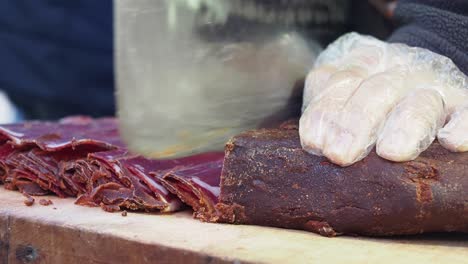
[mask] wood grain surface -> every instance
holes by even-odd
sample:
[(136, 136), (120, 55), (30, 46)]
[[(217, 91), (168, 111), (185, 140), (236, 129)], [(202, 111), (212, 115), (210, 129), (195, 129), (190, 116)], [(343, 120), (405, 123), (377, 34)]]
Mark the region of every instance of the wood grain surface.
[(0, 263), (129, 263), (348, 263), (468, 263), (468, 236), (458, 234), (431, 235), (415, 237), (403, 237), (390, 239), (342, 237), (334, 238), (326, 238), (307, 232), (250, 226), (241, 226), (201, 223), (191, 218), (190, 212), (183, 212), (172, 215), (164, 215), (137, 213), (130, 213), (125, 217), (118, 213), (106, 213), (97, 208), (80, 207), (73, 204), (73, 200), (50, 197), (54, 204), (47, 206), (41, 206), (37, 197), (33, 206), (28, 207), (22, 202), (26, 199), (19, 193), (0, 190)]

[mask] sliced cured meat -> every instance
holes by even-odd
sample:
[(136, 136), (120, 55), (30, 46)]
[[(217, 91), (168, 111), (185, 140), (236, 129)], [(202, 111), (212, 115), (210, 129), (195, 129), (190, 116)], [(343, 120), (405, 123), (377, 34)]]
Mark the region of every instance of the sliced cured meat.
[(3, 159), (4, 169), (2, 170), (8, 170), (9, 172), (4, 181), (11, 186), (15, 181), (17, 179), (29, 180), (36, 183), (43, 189), (48, 190), (61, 197), (75, 196), (77, 194), (77, 190), (71, 186), (65, 186), (59, 169), (61, 163), (86, 157), (91, 150), (87, 146), (81, 145), (74, 149), (68, 148), (52, 152), (36, 148), (25, 150), (21, 150), (10, 153), (10, 155)]
[(18, 180), (17, 182), (16, 180), (15, 186), (21, 193), (29, 195), (37, 196), (41, 196), (49, 194), (49, 192), (48, 191), (41, 188), (40, 186), (33, 182), (29, 181), (22, 180)]
[(220, 222), (269, 226), (307, 230), (330, 236), (341, 234), (354, 234), (378, 236), (413, 234), (432, 232), (468, 232), (468, 213), (467, 209), (468, 191), (468, 153), (452, 153), (435, 143), (416, 160), (405, 163), (393, 163), (380, 158), (374, 151), (365, 159), (351, 166), (343, 168), (332, 164), (322, 157), (311, 155), (302, 150), (297, 129), (285, 130), (274, 129), (245, 132), (235, 137), (227, 144), (221, 183), (221, 193), (217, 207)]
[(9, 167), (6, 165), (6, 161), (7, 157), (11, 155), (16, 150), (10, 144), (6, 144), (6, 142), (3, 142), (3, 145), (0, 145), (0, 184), (2, 184), (4, 183), (9, 171)]
[(90, 154), (89, 158), (100, 162), (116, 175), (119, 180), (127, 186), (131, 187), (133, 195), (141, 205), (148, 208), (154, 206), (154, 208), (163, 212), (172, 212), (180, 209), (181, 205), (180, 200), (170, 193), (153, 178), (149, 173), (156, 170), (160, 169), (161, 165), (159, 161), (147, 159), (140, 156), (134, 155), (120, 151), (109, 152), (103, 152)]
[(199, 155), (197, 162), (193, 165), (180, 166), (165, 174), (161, 179), (162, 184), (170, 191), (178, 196), (182, 201), (191, 206), (194, 211), (194, 217), (204, 221), (215, 221), (209, 217), (215, 216), (215, 206), (218, 200), (220, 189), (220, 177), (223, 164), (224, 153), (213, 153), (209, 154)]
[(77, 200), (76, 203), (82, 205), (101, 206), (104, 210), (109, 211), (119, 210), (123, 208), (134, 210), (158, 211), (167, 212), (178, 210), (181, 205), (180, 200), (170, 193), (149, 175), (150, 171), (158, 169), (158, 162), (134, 155), (123, 149), (109, 151), (90, 154), (86, 160), (80, 160), (66, 166), (64, 177), (70, 178), (71, 183), (80, 186), (86, 185), (84, 191)]
[[(165, 160), (152, 160), (130, 153), (121, 142), (116, 119), (93, 119), (85, 117), (72, 117), (55, 122), (29, 122), (18, 124), (0, 126), (0, 180), (7, 189), (18, 190), (27, 195), (44, 195), (52, 193), (60, 197), (77, 197), (76, 203), (81, 205), (98, 206), (107, 211), (116, 211), (121, 209), (169, 212), (178, 210), (184, 206), (178, 196), (184, 197), (199, 214), (213, 210), (219, 190), (219, 182), (223, 153), (208, 153), (179, 159)], [(187, 195), (194, 195), (198, 200), (189, 199)], [(163, 184), (163, 180), (165, 185), (171, 186), (172, 194)], [(162, 178), (167, 174), (166, 181)]]
[[(123, 146), (119, 136), (116, 120), (111, 118), (95, 119), (84, 117), (74, 117), (64, 119), (59, 122), (40, 122), (36, 121), (0, 126), (0, 168), (0, 183), (4, 182), (7, 189), (18, 189), (23, 192), (31, 191), (30, 195), (39, 195), (39, 189), (52, 192), (61, 197), (73, 196), (78, 193), (75, 188), (64, 185), (59, 174), (59, 163), (86, 157), (88, 153), (118, 148)], [(22, 186), (26, 186), (24, 181), (30, 181), (34, 184), (28, 184), (28, 188), (20, 188), (15, 184), (21, 180)]]
[[(224, 153), (204, 153), (183, 158), (166, 160), (151, 160), (138, 156), (121, 158), (119, 162), (121, 165), (147, 186), (157, 195), (158, 199), (170, 205), (162, 211), (165, 212), (169, 212), (180, 208), (181, 204), (179, 199), (180, 197), (178, 192), (169, 192), (163, 185), (164, 182), (162, 178), (166, 173), (183, 169), (187, 169), (195, 165), (206, 166), (212, 166), (212, 162), (217, 161), (221, 161), (224, 156)], [(217, 187), (219, 187), (220, 170), (214, 178), (216, 179), (209, 179), (214, 176), (209, 174), (210, 170), (206, 169), (205, 171), (199, 171), (199, 176), (208, 182), (207, 185), (217, 181)], [(99, 156), (104, 153), (96, 153), (92, 156)], [(203, 184), (202, 179), (199, 183)]]
[(111, 118), (96, 120), (84, 117), (74, 117), (64, 119), (59, 122), (30, 122), (0, 126), (0, 169), (0, 182), (4, 182), (7, 189), (18, 189), (22, 192), (32, 195), (46, 194), (50, 191), (61, 197), (74, 196), (78, 193), (76, 186), (66, 186), (59, 173), (59, 168), (61, 163), (81, 158), (86, 158), (87, 154), (92, 152), (113, 149), (123, 146), (118, 133), (116, 120)]
[[(162, 178), (166, 173), (190, 168), (198, 164), (201, 170), (193, 177), (194, 182), (188, 186), (202, 197), (209, 197), (202, 200), (202, 206), (209, 202), (209, 206), (214, 207), (216, 193), (208, 193), (219, 188), (219, 180), (224, 153), (207, 153), (179, 159), (163, 160), (152, 160), (137, 155), (133, 155), (124, 149), (118, 149), (105, 152), (90, 153), (86, 161), (82, 160), (75, 162), (77, 171), (73, 172), (74, 167), (69, 165), (65, 172), (72, 181), (75, 185), (79, 185), (83, 182), (91, 183), (77, 201), (77, 204), (99, 206), (106, 210), (115, 210), (122, 208), (133, 210), (158, 210), (162, 212), (171, 212), (179, 210), (182, 206), (179, 187), (186, 188), (180, 183), (176, 188), (172, 187), (173, 194), (163, 185), (164, 181)], [(197, 203), (190, 204), (197, 211), (201, 208)], [(165, 186), (174, 186), (166, 183)]]
[(173, 212), (179, 210), (182, 206), (181, 201), (175, 195), (171, 193), (164, 187), (161, 184), (157, 178), (150, 174), (152, 171), (165, 170), (166, 168), (162, 167), (160, 161), (146, 159), (142, 157), (130, 157), (132, 158), (122, 159), (120, 162), (122, 168), (133, 176), (133, 178), (138, 182), (133, 185), (140, 184), (148, 187), (152, 194), (155, 195), (156, 199), (164, 203), (164, 207), (161, 208), (161, 212)]

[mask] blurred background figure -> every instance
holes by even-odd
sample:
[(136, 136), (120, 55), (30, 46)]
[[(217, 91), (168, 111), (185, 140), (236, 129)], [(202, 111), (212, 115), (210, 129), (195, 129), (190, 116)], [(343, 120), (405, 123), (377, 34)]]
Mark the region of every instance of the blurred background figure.
[[(73, 1), (55, 0), (22, 1), (14, 0), (1, 0), (0, 5), (0, 91), (4, 92), (0, 97), (1, 123), (11, 122), (23, 119), (55, 119), (65, 116), (78, 114), (96, 116), (94, 117), (115, 115), (114, 84), (113, 23), (113, 0), (77, 0)], [(341, 34), (349, 30), (357, 30), (363, 33), (375, 35), (382, 38), (388, 35), (388, 24), (367, 1), (353, 1), (350, 10), (351, 14), (342, 25), (311, 25), (312, 31), (324, 32), (321, 43), (326, 44)], [(331, 8), (324, 10), (326, 19), (334, 16)], [(362, 12), (367, 15), (355, 15)]]
[(20, 119), (56, 119), (67, 115), (80, 114), (95, 116), (114, 115), (113, 33), (113, 13), (111, 0), (79, 0), (75, 1), (49, 0), (27, 1), (1, 0), (0, 7), (0, 88), (4, 93), (0, 94), (0, 123), (16, 121)]

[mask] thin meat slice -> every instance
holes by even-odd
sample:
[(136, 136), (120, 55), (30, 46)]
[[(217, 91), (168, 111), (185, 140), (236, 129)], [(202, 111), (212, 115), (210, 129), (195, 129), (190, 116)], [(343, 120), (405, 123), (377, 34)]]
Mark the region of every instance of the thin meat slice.
[[(68, 178), (74, 185), (80, 185), (86, 182), (85, 192), (79, 196), (76, 203), (82, 205), (95, 206), (100, 205), (105, 211), (113, 211), (123, 209), (168, 212), (178, 210), (181, 205), (180, 201), (163, 187), (157, 183), (148, 175), (151, 170), (156, 169), (159, 163), (156, 161), (150, 160), (131, 154), (124, 148), (115, 150), (95, 153), (91, 153), (86, 160), (81, 160), (68, 164), (65, 169), (63, 178)], [(158, 185), (159, 189), (153, 186)]]
[(180, 199), (176, 196), (168, 191), (164, 186), (162, 186), (157, 177), (154, 177), (150, 172), (157, 170), (164, 170), (166, 169), (160, 161), (147, 159), (140, 156), (135, 157), (125, 158), (120, 160), (119, 164), (140, 182), (144, 184), (159, 201), (163, 202), (165, 206), (161, 210), (161, 212), (173, 212), (179, 210), (182, 206)]
[[(57, 173), (57, 165), (60, 161), (56, 159), (52, 156), (38, 149), (32, 149), (32, 150), (21, 153), (18, 155), (16, 157), (18, 163), (13, 171), (28, 172), (29, 177), (26, 178), (33, 181), (39, 185), (42, 189), (48, 190), (52, 192), (58, 196), (64, 198), (69, 196), (59, 188), (58, 184), (59, 180)], [(20, 179), (22, 174), (17, 174), (13, 173), (12, 177)]]
[[(164, 184), (163, 176), (171, 171), (180, 170), (184, 168), (189, 168), (198, 164), (202, 165), (214, 161), (222, 161), (223, 153), (205, 153), (177, 159), (161, 160), (151, 160), (140, 156), (123, 159), (119, 162), (123, 165), (142, 181), (147, 184), (152, 191), (156, 193), (161, 200), (169, 204), (169, 205), (164, 212), (169, 212), (174, 211), (181, 207), (180, 195), (176, 191), (170, 192)], [(220, 172), (214, 177), (218, 179), (218, 187), (219, 183)], [(202, 175), (206, 181), (208, 175)], [(210, 185), (214, 180), (209, 180)]]
[(0, 145), (0, 184), (2, 184), (4, 183), (9, 171), (9, 168), (7, 164), (6, 165), (6, 160), (12, 153), (16, 151), (14, 147), (9, 144), (6, 144), (6, 142), (3, 142), (3, 145)]
[[(39, 185), (42, 189), (47, 190), (62, 198), (76, 196), (77, 192), (76, 188), (72, 188), (75, 186), (65, 186), (62, 178), (60, 174), (60, 164), (66, 162), (80, 158), (85, 158), (90, 150), (84, 146), (80, 146), (73, 150), (69, 148), (53, 152), (44, 151), (40, 149), (36, 148), (24, 151), (18, 151), (12, 154), (5, 159), (5, 163), (10, 171), (5, 181), (11, 185), (15, 183), (17, 179), (29, 180)], [(10, 188), (15, 189), (15, 188), (10, 186)]]
[(61, 162), (59, 165), (59, 173), (61, 176), (61, 188), (70, 190), (75, 194), (72, 196), (79, 196), (87, 192), (88, 190), (91, 191), (90, 186), (88, 182), (92, 175), (94, 170), (100, 169), (90, 163), (85, 159), (67, 162)]
[(37, 180), (35, 175), (27, 171), (23, 171), (19, 169), (12, 169), (9, 173), (10, 176), (5, 179), (4, 188), (8, 190), (18, 190), (24, 194), (31, 195), (45, 195), (49, 194), (49, 191), (41, 187)]
[(12, 190), (18, 190), (16, 184), (19, 180), (26, 181), (30, 181), (35, 183), (39, 188), (42, 184), (42, 187), (46, 189), (47, 183), (42, 182), (38, 179), (37, 175), (26, 170), (22, 169), (22, 164), (27, 162), (23, 160), (24, 154), (28, 151), (18, 151), (13, 152), (1, 161), (3, 165), (6, 172), (5, 176), (3, 181), (5, 189)]
[[(109, 182), (93, 185), (91, 190), (78, 198), (78, 204), (95, 206), (99, 205), (105, 210), (112, 210), (123, 209), (152, 211), (156, 209), (162, 212), (172, 212), (178, 210), (183, 206), (179, 198), (190, 192), (201, 199), (194, 200), (186, 198), (186, 202), (198, 212), (213, 210), (219, 190), (219, 179), (221, 172), (223, 153), (207, 153), (178, 159), (164, 160), (153, 160), (132, 154), (123, 149), (104, 152), (91, 153), (86, 162), (90, 166), (96, 166), (95, 171), (104, 170), (107, 176), (99, 179), (108, 179)], [(174, 175), (176, 179), (186, 178), (186, 180), (180, 180), (181, 184), (173, 184), (170, 175), (166, 181), (162, 177), (167, 174)], [(87, 171), (86, 166), (81, 164), (77, 170)], [(91, 178), (89, 174), (77, 178)], [(129, 189), (132, 190), (132, 196), (129, 196)], [(171, 192), (165, 187), (171, 187)], [(188, 188), (188, 191), (183, 191), (183, 188)], [(191, 179), (189, 173), (193, 175)], [(160, 204), (155, 204), (155, 200)], [(73, 181), (77, 184), (80, 182)]]
[[(54, 122), (42, 122), (36, 121), (0, 126), (0, 179), (0, 183), (5, 183), (5, 188), (23, 191), (40, 189), (52, 192), (61, 197), (76, 196), (82, 189), (63, 180), (60, 173), (61, 164), (73, 160), (86, 158), (89, 153), (119, 148), (123, 146), (118, 133), (117, 121), (113, 118), (93, 119), (85, 117), (73, 117)], [(34, 182), (37, 186), (33, 188), (20, 188), (14, 185), (20, 180), (23, 186), (25, 186), (24, 180)], [(35, 191), (30, 193), (37, 195), (44, 192)], [(32, 183), (26, 186), (33, 186)]]
[(75, 203), (79, 205), (92, 206), (100, 206), (103, 210), (111, 212), (119, 211), (123, 209), (153, 211), (157, 211), (164, 207), (164, 204), (144, 197), (140, 200), (141, 196), (135, 194), (134, 188), (128, 188), (120, 184), (113, 182), (109, 182), (100, 185), (93, 189), (91, 193), (84, 194), (78, 197)]
[(21, 193), (33, 196), (41, 196), (49, 194), (50, 193), (46, 190), (42, 189), (39, 185), (34, 182), (33, 182), (26, 180), (18, 180), (15, 182), (15, 186)]
[(224, 153), (214, 153), (209, 155), (199, 156), (198, 162), (195, 165), (179, 167), (165, 174), (161, 179), (162, 184), (170, 191), (178, 196), (182, 201), (191, 206), (194, 211), (194, 217), (204, 221), (215, 221), (216, 213), (215, 205), (217, 204), (220, 191), (220, 179), (223, 163)]
[[(164, 207), (159, 209), (162, 212), (171, 212), (179, 210), (182, 206), (182, 204), (176, 193), (174, 194), (168, 191), (162, 184), (161, 179), (164, 174), (177, 168), (183, 168), (208, 161), (219, 160), (223, 153), (207, 153), (178, 159), (162, 160), (154, 160), (145, 158), (141, 156), (131, 154), (123, 150), (116, 150), (112, 151), (93, 153), (89, 155), (89, 159), (102, 162), (116, 175), (122, 183), (127, 183), (135, 188), (135, 195), (146, 197), (145, 193), (149, 194), (164, 204)], [(220, 174), (219, 172), (218, 179)]]
[(36, 146), (45, 151), (56, 151), (68, 148), (74, 148), (81, 145), (86, 145), (90, 147), (94, 147), (96, 151), (116, 148), (124, 146), (119, 135), (118, 126), (116, 119), (112, 118), (93, 119), (81, 117), (74, 117), (61, 120), (60, 122), (46, 122), (36, 121), (0, 126), (0, 141), (8, 141), (13, 145), (17, 147), (24, 146)]
[(162, 186), (157, 177), (150, 175), (151, 172), (158, 171), (165, 171), (173, 168), (180, 163), (176, 160), (153, 160), (145, 158), (141, 156), (131, 154), (122, 150), (116, 151), (102, 152), (90, 154), (89, 158), (105, 163), (108, 167), (118, 177), (120, 181), (125, 183), (134, 187), (134, 195), (143, 198), (142, 202), (148, 199), (147, 195), (150, 195), (163, 204), (163, 207), (158, 209), (162, 212), (171, 212), (179, 210), (182, 206), (181, 202), (176, 196), (169, 192), (166, 188)]

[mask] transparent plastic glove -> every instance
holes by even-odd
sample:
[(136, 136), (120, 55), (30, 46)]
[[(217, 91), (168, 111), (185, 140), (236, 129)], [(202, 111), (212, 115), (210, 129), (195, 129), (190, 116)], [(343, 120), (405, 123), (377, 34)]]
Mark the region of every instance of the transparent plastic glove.
[(306, 81), (304, 93), (303, 113), (301, 118), (299, 131), (302, 145), (305, 150), (312, 154), (325, 156), (338, 165), (348, 166), (362, 159), (377, 145), (377, 154), (386, 159), (400, 162), (414, 159), (423, 151), (427, 149), (437, 136), (444, 147), (452, 151), (468, 151), (468, 79), (453, 63), (450, 59), (421, 48), (412, 48), (402, 44), (389, 44), (371, 37), (350, 33), (342, 37), (330, 45), (318, 58)]
[(446, 114), (443, 99), (440, 93), (434, 89), (417, 89), (404, 98), (393, 111), (387, 120), (384, 128), (379, 137), (377, 144), (377, 153), (383, 158), (394, 161), (406, 161), (415, 159), (420, 153), (420, 151), (425, 149), (432, 143), (436, 136), (437, 132), (444, 124), (446, 118)]
[(468, 151), (468, 105), (455, 111), (447, 125), (439, 131), (438, 136), (439, 142), (446, 148), (454, 152), (464, 152)]

